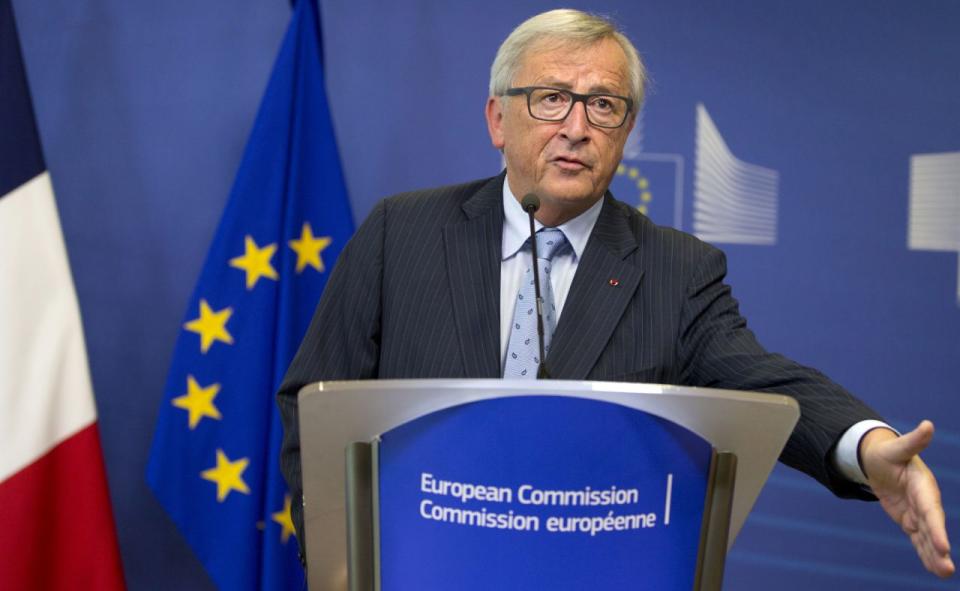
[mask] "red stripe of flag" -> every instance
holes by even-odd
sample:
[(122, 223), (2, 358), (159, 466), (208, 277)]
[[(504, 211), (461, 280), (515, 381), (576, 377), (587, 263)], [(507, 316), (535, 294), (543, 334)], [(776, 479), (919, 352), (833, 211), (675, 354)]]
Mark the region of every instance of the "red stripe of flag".
[(0, 484), (0, 589), (27, 589), (62, 590), (93, 589), (111, 591), (125, 588), (105, 474), (97, 425), (93, 423), (59, 444), (50, 451)]

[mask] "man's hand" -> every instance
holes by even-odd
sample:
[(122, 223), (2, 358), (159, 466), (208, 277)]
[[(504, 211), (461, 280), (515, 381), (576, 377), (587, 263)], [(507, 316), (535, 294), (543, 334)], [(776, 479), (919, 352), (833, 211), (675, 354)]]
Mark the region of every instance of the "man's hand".
[(866, 434), (860, 442), (860, 450), (862, 465), (870, 486), (886, 512), (903, 530), (910, 538), (926, 569), (940, 577), (947, 578), (955, 572), (955, 566), (950, 556), (950, 547), (945, 525), (945, 516), (941, 501), (941, 495), (934, 475), (918, 455), (932, 440), (935, 426), (930, 422), (925, 420), (914, 430), (901, 436), (887, 429), (876, 429)]

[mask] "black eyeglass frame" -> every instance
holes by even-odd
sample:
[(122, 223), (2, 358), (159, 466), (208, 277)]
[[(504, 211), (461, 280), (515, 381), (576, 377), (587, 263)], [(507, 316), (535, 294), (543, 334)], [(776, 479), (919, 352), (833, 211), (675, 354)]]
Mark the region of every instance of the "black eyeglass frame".
[[(505, 91), (504, 96), (516, 96), (525, 95), (529, 114), (533, 118), (541, 121), (556, 122), (565, 120), (578, 102), (583, 102), (587, 121), (596, 127), (607, 129), (616, 129), (622, 127), (633, 110), (633, 100), (629, 97), (604, 93), (579, 94), (566, 89), (543, 86), (530, 86), (526, 87), (511, 87)], [(568, 94), (572, 99), (569, 109), (562, 117), (555, 119), (547, 119), (535, 116), (532, 111), (531, 102), (531, 94), (537, 90), (548, 90)], [(617, 126), (600, 125), (591, 120), (587, 101), (595, 97), (605, 97), (621, 99), (626, 102), (627, 107), (622, 121)]]

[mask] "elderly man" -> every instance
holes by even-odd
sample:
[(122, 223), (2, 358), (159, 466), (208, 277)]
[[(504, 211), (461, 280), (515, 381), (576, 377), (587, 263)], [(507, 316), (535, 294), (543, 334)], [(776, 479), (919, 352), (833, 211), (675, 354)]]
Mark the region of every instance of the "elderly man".
[[(802, 416), (781, 457), (784, 462), (810, 474), (840, 496), (880, 500), (884, 509), (908, 534), (927, 569), (945, 577), (954, 572), (936, 480), (918, 455), (930, 442), (934, 427), (927, 421), (902, 437), (887, 427), (871, 409), (819, 373), (764, 350), (749, 330), (723, 280), (726, 271), (723, 253), (687, 234), (658, 226), (607, 192), (643, 97), (645, 71), (635, 47), (606, 20), (577, 11), (555, 10), (533, 17), (514, 30), (499, 49), (492, 68), (486, 118), (493, 145), (504, 153), (507, 171), (495, 178), (392, 197), (379, 203), (341, 255), (306, 336), (278, 395), (285, 428), (282, 465), (294, 498), (302, 495), (296, 395), (301, 386), (315, 381), (384, 378), (442, 378), (535, 377), (538, 367), (554, 378), (646, 382), (777, 392), (796, 397)], [(528, 311), (531, 264), (528, 218), (519, 201), (531, 192), (540, 198), (536, 221), (545, 313), (543, 330), (546, 358), (540, 356)], [(294, 502), (296, 528), (302, 532), (302, 507)]]

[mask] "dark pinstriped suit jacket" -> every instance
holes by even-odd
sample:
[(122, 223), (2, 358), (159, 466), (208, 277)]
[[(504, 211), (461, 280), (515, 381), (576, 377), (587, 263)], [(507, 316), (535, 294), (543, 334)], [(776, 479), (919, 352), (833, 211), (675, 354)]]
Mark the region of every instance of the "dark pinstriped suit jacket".
[[(834, 472), (826, 457), (842, 433), (857, 421), (878, 415), (822, 374), (762, 349), (738, 312), (738, 307), (723, 279), (727, 270), (722, 252), (680, 231), (659, 227), (608, 193), (575, 275), (546, 362), (550, 375), (557, 379), (645, 382), (773, 392), (794, 395), (801, 405), (801, 418), (780, 459), (816, 478), (840, 496), (870, 497)], [(299, 388), (314, 381), (383, 378), (501, 378), (499, 311), (503, 174), (492, 179), (396, 196), (379, 203), (340, 256), (303, 343), (289, 369), (278, 396), (284, 429), (281, 465), (295, 500), (302, 492), (296, 398)], [(294, 501), (296, 530), (302, 531), (301, 503)]]

